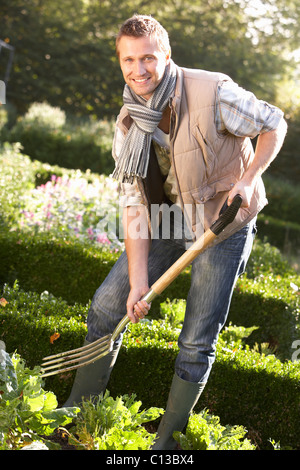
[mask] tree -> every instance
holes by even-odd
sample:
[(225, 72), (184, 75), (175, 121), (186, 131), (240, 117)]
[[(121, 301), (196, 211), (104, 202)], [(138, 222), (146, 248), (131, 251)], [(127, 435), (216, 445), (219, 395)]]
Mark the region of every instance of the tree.
[(251, 90), (264, 99), (276, 101), (276, 84), (286, 79), (294, 68), (287, 52), (296, 47), (299, 32), (297, 27), (299, 16), (299, 0), (268, 0), (260, 3), (264, 6), (264, 28), (261, 23), (262, 17), (250, 7), (257, 3), (250, 0), (176, 0), (154, 1), (134, 0), (50, 0), (14, 0), (2, 0), (3, 27), (1, 33), (6, 41), (15, 47), (15, 59), (10, 81), (7, 88), (7, 99), (16, 106), (19, 113), (23, 113), (33, 101), (46, 101), (76, 115), (94, 115), (99, 118), (115, 116), (122, 102), (123, 81), (115, 53), (115, 35), (121, 23), (134, 13), (151, 14), (161, 21), (169, 32), (171, 41), (174, 61), (179, 65), (220, 71), (228, 74), (242, 86)]

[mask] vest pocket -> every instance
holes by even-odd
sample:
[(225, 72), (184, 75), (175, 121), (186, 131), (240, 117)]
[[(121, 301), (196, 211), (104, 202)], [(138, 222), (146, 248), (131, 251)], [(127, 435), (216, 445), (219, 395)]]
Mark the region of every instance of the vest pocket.
[(231, 190), (238, 180), (233, 174), (229, 174), (231, 175), (226, 175), (215, 180), (211, 180), (201, 187), (194, 189), (190, 191), (192, 198), (195, 203), (200, 203), (202, 204), (207, 202), (208, 200), (213, 199), (219, 194), (227, 194)]
[(196, 138), (203, 156), (203, 158), (206, 168), (206, 175), (208, 179), (210, 175), (211, 175), (214, 169), (216, 158), (216, 156), (209, 142), (205, 138), (202, 133), (198, 125), (195, 125), (192, 131), (193, 136)]

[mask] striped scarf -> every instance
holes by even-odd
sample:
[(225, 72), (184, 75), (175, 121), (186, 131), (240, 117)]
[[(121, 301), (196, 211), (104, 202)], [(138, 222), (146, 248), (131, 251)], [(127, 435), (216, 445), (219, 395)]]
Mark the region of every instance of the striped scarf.
[(162, 118), (163, 112), (167, 105), (170, 97), (171, 97), (175, 88), (176, 80), (176, 66), (171, 59), (166, 69), (163, 78), (148, 101), (138, 95), (126, 84), (124, 88), (123, 101), (126, 108), (133, 121), (124, 142), (114, 171), (112, 177), (120, 181), (132, 183), (135, 177), (142, 178), (146, 178), (149, 163), (150, 149), (153, 134)]

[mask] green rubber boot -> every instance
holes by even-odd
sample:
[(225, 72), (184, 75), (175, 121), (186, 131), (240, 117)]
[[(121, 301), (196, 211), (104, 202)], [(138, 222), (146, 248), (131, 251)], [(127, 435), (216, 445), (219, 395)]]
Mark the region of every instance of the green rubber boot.
[[(120, 347), (117, 347), (107, 354), (93, 363), (87, 365), (77, 369), (72, 389), (69, 397), (63, 406), (68, 407), (82, 404), (81, 403), (83, 398), (87, 399), (95, 397), (105, 391), (108, 382), (114, 365), (115, 364)], [(86, 340), (85, 339), (84, 346), (91, 343)]]
[(157, 433), (157, 439), (152, 448), (154, 450), (174, 450), (176, 446), (176, 442), (172, 436), (174, 431), (182, 431), (188, 421), (189, 416), (197, 402), (205, 386), (205, 383), (194, 383), (183, 380), (175, 374), (172, 383), (165, 413), (159, 425)]

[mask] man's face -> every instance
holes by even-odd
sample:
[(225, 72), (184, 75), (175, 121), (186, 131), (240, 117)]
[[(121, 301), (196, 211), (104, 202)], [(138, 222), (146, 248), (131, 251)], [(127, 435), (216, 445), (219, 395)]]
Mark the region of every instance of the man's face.
[(128, 36), (122, 36), (119, 42), (118, 48), (120, 64), (124, 79), (128, 86), (137, 94), (148, 100), (151, 96), (156, 88), (162, 80), (166, 66), (169, 62), (170, 57), (160, 50), (155, 37), (149, 36), (136, 38)]

